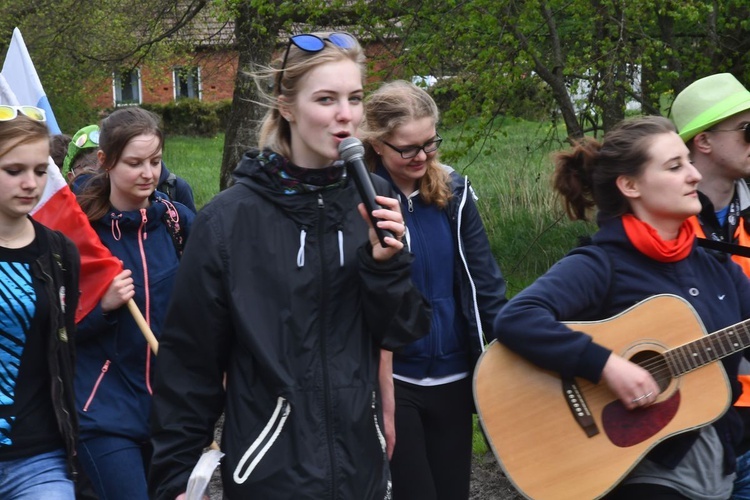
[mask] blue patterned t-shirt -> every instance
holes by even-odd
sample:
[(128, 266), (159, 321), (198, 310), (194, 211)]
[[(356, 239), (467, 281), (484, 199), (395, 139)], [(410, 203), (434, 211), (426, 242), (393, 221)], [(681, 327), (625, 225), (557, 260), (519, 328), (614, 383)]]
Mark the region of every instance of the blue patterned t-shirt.
[(0, 248), (0, 460), (9, 460), (39, 454), (61, 447), (62, 443), (54, 415), (47, 355), (48, 339), (42, 326), (49, 323), (49, 301), (44, 292), (43, 283), (32, 274), (32, 267), (42, 251), (37, 237), (29, 246), (17, 249)]

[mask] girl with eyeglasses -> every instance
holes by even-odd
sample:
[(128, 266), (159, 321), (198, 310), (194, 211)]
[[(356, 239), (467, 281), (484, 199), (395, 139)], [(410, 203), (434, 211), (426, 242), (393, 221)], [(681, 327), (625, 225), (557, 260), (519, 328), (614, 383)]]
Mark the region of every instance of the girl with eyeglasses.
[(381, 348), (395, 349), (427, 333), (430, 310), (410, 279), (411, 255), (403, 249), (403, 217), (387, 183), (373, 177), (381, 208), (373, 212), (380, 226), (395, 235), (382, 247), (361, 206), (358, 191), (339, 159), (338, 144), (355, 134), (363, 116), (364, 51), (348, 33), (299, 34), (290, 39), (279, 67), (255, 76), (275, 78), (269, 109), (261, 127), (259, 148), (247, 151), (234, 173), (235, 183), (212, 200), (198, 215), (183, 261), (160, 350), (154, 397), (153, 430), (154, 456), (150, 482), (154, 498), (172, 500), (185, 491), (188, 478), (223, 410), (225, 414), (221, 448), (226, 455), (221, 461), (224, 493), (228, 498), (381, 499), (390, 496), (390, 482), (377, 373)]
[(149, 420), (151, 401), (153, 369), (159, 361), (126, 304), (132, 298), (156, 337), (161, 335), (168, 302), (172, 296), (182, 247), (188, 236), (194, 215), (186, 206), (171, 201), (156, 189), (161, 169), (163, 138), (157, 115), (135, 106), (116, 110), (100, 123), (97, 155), (99, 162), (98, 172), (89, 175), (78, 195), (78, 201), (101, 241), (123, 264), (124, 269), (112, 282), (95, 309), (79, 322), (78, 330), (75, 391), (81, 431), (77, 454), (99, 498), (131, 500), (147, 499), (147, 473), (151, 454)]
[(49, 136), (42, 109), (0, 105), (0, 498), (11, 500), (20, 498), (73, 499), (75, 470), (74, 460), (77, 423), (73, 393), (75, 314), (78, 302), (79, 254), (73, 243), (60, 233), (39, 224), (28, 215), (39, 201), (46, 184), (49, 155)]
[[(389, 182), (399, 196), (407, 227), (406, 238), (415, 258), (412, 268), (412, 279), (432, 306), (433, 321), (429, 335), (409, 345), (392, 355), (392, 372), (395, 386), (395, 448), (391, 463), (394, 499), (435, 499), (458, 500), (468, 498), (471, 467), (473, 423), (472, 376), (473, 366), (487, 340), (492, 338), (492, 321), (506, 301), (504, 279), (492, 254), (469, 181), (439, 161), (437, 150), (442, 140), (435, 130), (440, 117), (437, 106), (426, 91), (408, 82), (396, 81), (383, 85), (366, 99), (364, 131), (366, 158), (371, 169)], [(391, 358), (387, 353), (383, 359), (387, 364)]]

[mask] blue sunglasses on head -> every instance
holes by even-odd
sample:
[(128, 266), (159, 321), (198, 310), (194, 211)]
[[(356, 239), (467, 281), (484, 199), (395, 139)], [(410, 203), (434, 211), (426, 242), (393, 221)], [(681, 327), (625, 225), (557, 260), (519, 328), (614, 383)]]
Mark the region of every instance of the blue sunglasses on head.
[(278, 94), (281, 95), (282, 91), (281, 84), (288, 57), (292, 44), (304, 52), (314, 53), (322, 51), (325, 47), (326, 40), (335, 46), (345, 50), (353, 49), (357, 44), (357, 40), (350, 34), (345, 32), (334, 32), (325, 37), (321, 37), (313, 34), (301, 34), (290, 37), (282, 63), (278, 78)]

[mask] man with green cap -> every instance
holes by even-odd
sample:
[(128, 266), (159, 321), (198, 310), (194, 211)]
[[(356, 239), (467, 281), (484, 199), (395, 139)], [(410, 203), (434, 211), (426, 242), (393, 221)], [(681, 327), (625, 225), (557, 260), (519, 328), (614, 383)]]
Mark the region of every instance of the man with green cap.
[[(699, 187), (703, 209), (696, 222), (697, 235), (708, 239), (750, 246), (750, 191), (744, 181), (750, 173), (750, 93), (732, 74), (722, 73), (713, 75), (697, 80), (677, 95), (672, 106), (672, 116), (680, 136), (686, 143), (690, 150), (693, 162), (703, 177)], [(734, 255), (732, 259), (742, 266), (746, 274), (750, 276), (750, 258)]]
[(63, 163), (62, 169), (66, 176), (69, 183), (72, 183), (73, 179), (80, 174), (86, 172), (95, 172), (98, 166), (97, 154), (99, 146), (99, 129), (98, 125), (90, 125), (77, 130), (68, 146), (68, 151)]
[[(672, 106), (671, 115), (680, 135), (690, 150), (693, 163), (703, 176), (698, 188), (703, 211), (697, 216), (690, 219), (699, 238), (731, 244), (723, 248), (732, 254), (731, 258), (742, 267), (746, 275), (750, 276), (750, 257), (737, 254), (745, 247), (750, 251), (750, 190), (744, 179), (750, 177), (750, 92), (730, 73), (720, 73), (697, 80), (677, 95)], [(738, 452), (737, 473), (732, 499), (750, 499), (750, 364), (744, 359), (740, 371), (739, 379), (743, 386), (743, 394), (735, 405), (746, 426), (745, 436)], [(720, 258), (727, 258), (727, 253), (714, 253)]]

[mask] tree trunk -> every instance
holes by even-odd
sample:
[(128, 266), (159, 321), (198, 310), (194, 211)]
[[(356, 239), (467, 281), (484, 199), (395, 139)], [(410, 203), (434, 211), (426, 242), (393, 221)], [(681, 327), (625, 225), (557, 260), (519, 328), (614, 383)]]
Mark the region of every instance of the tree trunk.
[(239, 53), (239, 59), (232, 104), (232, 108), (226, 130), (219, 189), (223, 190), (231, 184), (231, 175), (245, 151), (258, 145), (258, 129), (266, 111), (265, 107), (257, 103), (263, 103), (263, 98), (259, 93), (251, 73), (255, 67), (269, 64), (275, 50), (278, 34), (283, 22), (279, 19), (261, 16), (248, 2), (242, 2), (235, 23), (235, 36)]

